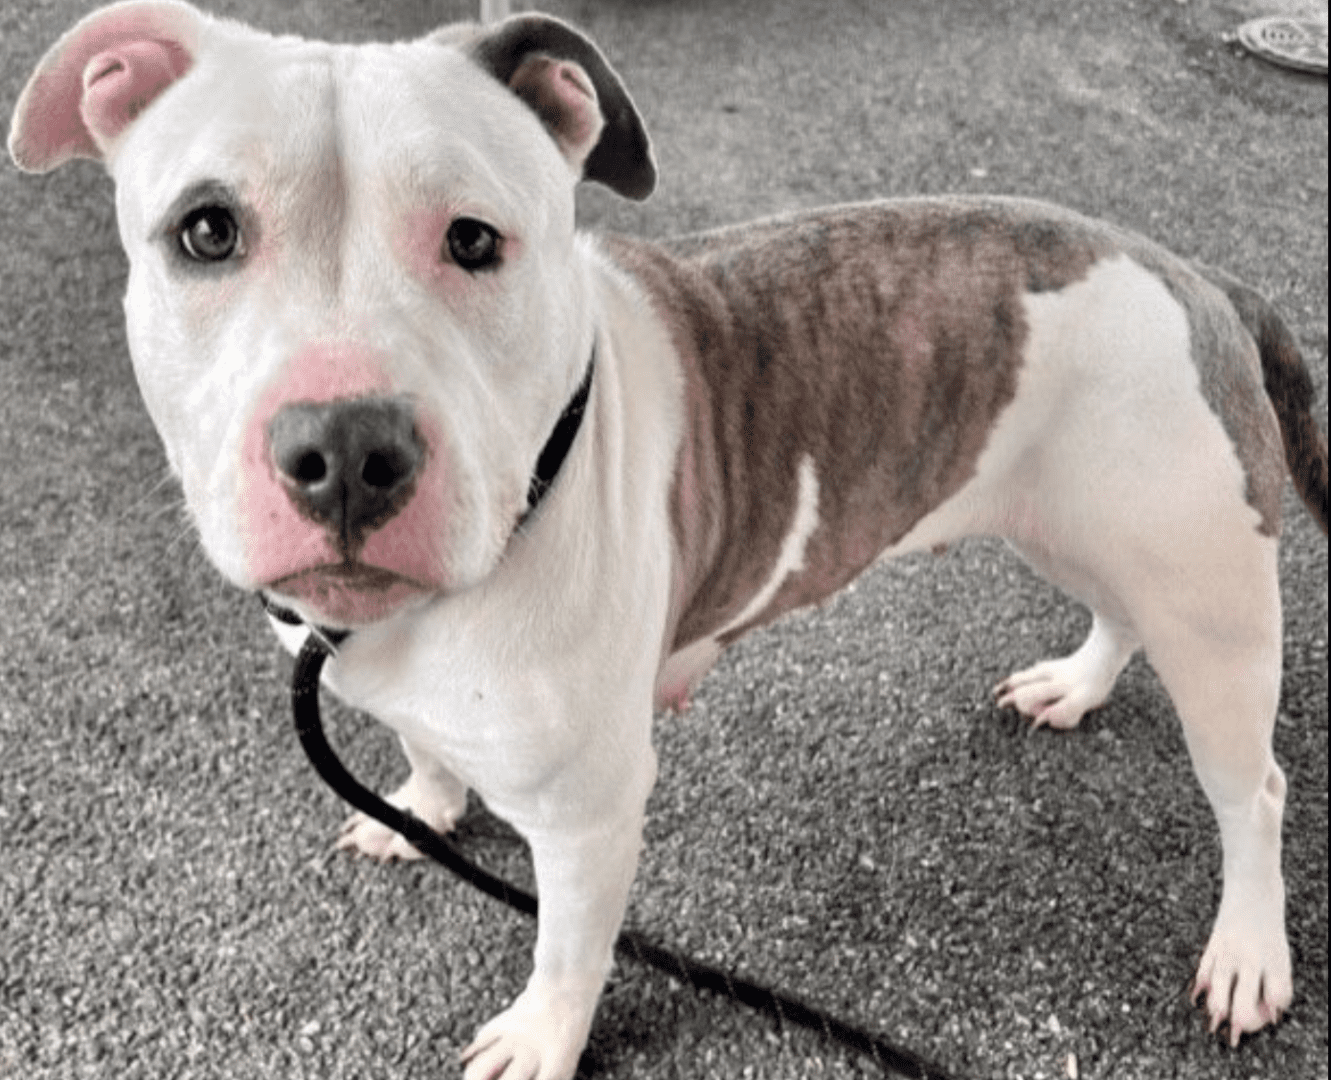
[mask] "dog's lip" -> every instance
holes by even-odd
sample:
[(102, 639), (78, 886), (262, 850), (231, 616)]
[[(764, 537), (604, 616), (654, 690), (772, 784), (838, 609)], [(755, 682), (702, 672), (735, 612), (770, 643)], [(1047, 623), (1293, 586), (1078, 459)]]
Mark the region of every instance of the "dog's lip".
[(407, 584), (421, 589), (425, 586), (393, 570), (357, 561), (345, 562), (320, 564), (289, 573), (269, 583), (271, 588), (281, 588), (302, 580), (317, 579), (337, 582), (349, 587), (365, 589), (383, 589), (398, 584)]
[(377, 622), (394, 614), (412, 600), (437, 590), (433, 587), (386, 568), (355, 561), (314, 565), (286, 574), (262, 586), (267, 593), (296, 600), (315, 614), (315, 622), (340, 628), (351, 628)]

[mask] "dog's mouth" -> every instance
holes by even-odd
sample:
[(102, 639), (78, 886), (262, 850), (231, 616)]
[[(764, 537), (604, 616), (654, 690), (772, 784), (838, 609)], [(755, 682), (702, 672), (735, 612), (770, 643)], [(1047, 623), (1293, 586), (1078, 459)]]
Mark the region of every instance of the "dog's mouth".
[(315, 613), (318, 624), (341, 628), (362, 626), (382, 620), (397, 612), (410, 602), (433, 591), (430, 587), (393, 571), (359, 562), (346, 562), (315, 566), (283, 577), (267, 584), (266, 591), (299, 601)]

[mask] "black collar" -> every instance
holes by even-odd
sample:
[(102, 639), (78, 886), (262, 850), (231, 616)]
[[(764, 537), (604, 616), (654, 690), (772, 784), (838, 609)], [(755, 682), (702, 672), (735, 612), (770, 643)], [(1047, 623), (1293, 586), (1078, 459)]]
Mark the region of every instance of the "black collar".
[[(561, 414), (538, 457), (529, 485), (526, 508), (517, 520), (516, 528), (523, 527), (538, 507), (556, 480), (581, 426), (589, 398), (596, 356), (594, 344), (584, 376), (579, 386)], [(268, 614), (288, 625), (307, 625), (295, 612), (275, 602), (264, 591), (258, 591), (258, 598)], [(333, 649), (349, 636), (350, 631), (311, 625), (310, 629), (322, 637)]]
[(346, 629), (338, 629), (306, 623), (296, 612), (277, 603), (266, 593), (261, 590), (255, 593), (266, 613), (284, 624), (294, 626), (307, 626), (310, 631), (322, 639), (330, 653), (335, 653), (337, 648), (352, 632)]
[(529, 519), (553, 484), (570, 450), (581, 425), (589, 397), (596, 357), (594, 344), (584, 376), (579, 386), (561, 414), (539, 456), (529, 485), (526, 509), (518, 519), (519, 528)]

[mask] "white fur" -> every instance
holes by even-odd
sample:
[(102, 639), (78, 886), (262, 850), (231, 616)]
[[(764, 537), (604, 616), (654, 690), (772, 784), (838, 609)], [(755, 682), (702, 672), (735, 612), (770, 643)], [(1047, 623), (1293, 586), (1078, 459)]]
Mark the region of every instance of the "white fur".
[(819, 523), (818, 510), (819, 488), (816, 467), (812, 456), (807, 453), (800, 458), (797, 469), (797, 501), (790, 527), (782, 542), (775, 565), (768, 579), (742, 610), (714, 637), (720, 638), (759, 617), (766, 609), (787, 579), (805, 567), (805, 550), (809, 540)]

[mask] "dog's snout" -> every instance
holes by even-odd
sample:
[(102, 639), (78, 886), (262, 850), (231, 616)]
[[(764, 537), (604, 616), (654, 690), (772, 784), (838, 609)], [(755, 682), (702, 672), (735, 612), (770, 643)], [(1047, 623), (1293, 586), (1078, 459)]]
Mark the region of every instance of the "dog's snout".
[(344, 547), (358, 547), (367, 532), (384, 524), (409, 501), (425, 457), (425, 445), (415, 425), (414, 411), (409, 402), (398, 398), (363, 398), (325, 403), (294, 403), (281, 409), (268, 424), (268, 439), (273, 462), (290, 497), (303, 514), (333, 529)]

